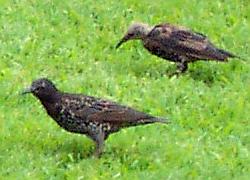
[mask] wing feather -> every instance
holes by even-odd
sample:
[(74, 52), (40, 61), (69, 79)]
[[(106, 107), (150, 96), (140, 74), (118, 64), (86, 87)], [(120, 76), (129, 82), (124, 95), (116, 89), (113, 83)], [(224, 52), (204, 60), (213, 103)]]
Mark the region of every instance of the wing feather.
[(121, 124), (122, 123), (130, 123), (142, 121), (152, 118), (152, 117), (146, 114), (135, 111), (131, 109), (126, 109), (128, 110), (108, 110), (100, 112), (95, 113), (89, 116), (88, 119), (91, 119), (92, 121), (105, 122), (109, 122)]
[(66, 98), (63, 98), (63, 109), (66, 114), (73, 119), (77, 119), (93, 121), (100, 122), (107, 122), (121, 124), (128, 124), (126, 123), (133, 124), (142, 124), (156, 122), (165, 122), (164, 119), (154, 117), (142, 112), (138, 111), (126, 106), (120, 105), (112, 101), (104, 100), (88, 96), (82, 96), (77, 95), (73, 96), (66, 96)]
[(222, 54), (218, 50), (209, 40), (206, 36), (200, 33), (194, 32), (188, 29), (183, 27), (166, 24), (162, 24), (154, 27), (148, 35), (149, 40), (147, 43), (147, 48), (152, 51), (154, 51), (153, 53), (164, 58), (165, 54), (170, 58), (177, 56), (179, 57), (183, 57), (187, 59), (223, 59)]

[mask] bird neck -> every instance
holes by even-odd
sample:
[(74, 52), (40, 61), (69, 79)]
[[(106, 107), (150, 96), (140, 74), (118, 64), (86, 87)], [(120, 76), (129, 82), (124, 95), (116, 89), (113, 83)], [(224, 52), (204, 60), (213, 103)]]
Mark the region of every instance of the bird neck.
[(46, 110), (48, 115), (50, 116), (55, 120), (59, 119), (58, 118), (58, 114), (60, 111), (60, 105), (62, 93), (58, 92), (56, 92), (50, 95), (39, 97), (38, 98), (45, 109)]
[(148, 25), (143, 25), (140, 30), (141, 32), (141, 37), (140, 37), (143, 41), (145, 39), (148, 34), (149, 34), (152, 29), (153, 28)]
[(61, 93), (60, 92), (56, 90), (57, 91), (50, 92), (52, 91), (44, 93), (40, 95), (37, 95), (37, 97), (41, 102), (43, 104), (52, 104), (56, 102), (58, 102), (58, 99), (59, 101), (61, 97)]

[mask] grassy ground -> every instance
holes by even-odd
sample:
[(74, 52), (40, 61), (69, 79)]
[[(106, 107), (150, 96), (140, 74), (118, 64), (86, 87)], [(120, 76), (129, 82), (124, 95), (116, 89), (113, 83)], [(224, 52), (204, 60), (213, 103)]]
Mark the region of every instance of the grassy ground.
[[(250, 21), (249, 17), (250, 7), (248, 0), (203, 1), (196, 0), (172, 1), (161, 0), (155, 1), (146, 0), (104, 1), (99, 0), (45, 1), (8, 1), (0, 0), (0, 11), (0, 132), (0, 179), (86, 179), (131, 178), (146, 179), (248, 179), (250, 175), (250, 58), (249, 46)], [(94, 145), (87, 137), (68, 133), (61, 129), (46, 114), (39, 102), (33, 96), (23, 97), (17, 94), (33, 80), (40, 77), (48, 77), (54, 81), (61, 90), (82, 93), (111, 99), (157, 116), (169, 117), (172, 121), (171, 126), (158, 124), (127, 129), (111, 136), (106, 142), (105, 153), (101, 159), (96, 159), (91, 156)], [(244, 57), (245, 61), (234, 59), (228, 63), (200, 62), (191, 65), (190, 70), (184, 77), (168, 79), (167, 73), (174, 70), (174, 65), (151, 55), (144, 50), (139, 42), (130, 42), (117, 51), (114, 47), (130, 23), (135, 20), (152, 24), (167, 22), (184, 25), (207, 35), (219, 46)]]

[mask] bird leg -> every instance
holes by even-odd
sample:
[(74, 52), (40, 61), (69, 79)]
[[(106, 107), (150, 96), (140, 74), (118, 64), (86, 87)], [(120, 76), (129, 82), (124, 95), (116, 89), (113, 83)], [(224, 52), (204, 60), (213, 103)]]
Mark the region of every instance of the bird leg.
[(185, 61), (180, 61), (182, 62), (178, 62), (177, 65), (177, 72), (179, 73), (183, 73), (187, 71), (188, 67), (188, 63)]
[(101, 128), (100, 126), (98, 130), (99, 131), (95, 138), (96, 147), (95, 149), (94, 156), (99, 158), (102, 153), (104, 145), (105, 134), (104, 133)]
[(186, 60), (185, 62), (184, 60), (180, 62), (177, 62), (177, 68), (176, 72), (175, 72), (171, 74), (170, 73), (170, 77), (175, 76), (173, 75), (179, 76), (181, 74), (186, 72), (188, 68), (188, 64)]

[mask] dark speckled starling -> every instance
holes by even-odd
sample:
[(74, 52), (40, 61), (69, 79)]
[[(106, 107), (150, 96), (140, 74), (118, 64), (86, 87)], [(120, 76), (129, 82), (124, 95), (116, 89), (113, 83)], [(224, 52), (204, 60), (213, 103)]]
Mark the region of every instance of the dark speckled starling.
[(144, 47), (152, 54), (167, 60), (177, 63), (177, 74), (185, 72), (188, 68), (188, 63), (193, 62), (199, 60), (213, 60), (222, 62), (226, 62), (228, 58), (237, 57), (231, 53), (224, 50), (218, 48), (213, 45), (206, 36), (200, 33), (194, 32), (184, 27), (172, 25), (167, 23), (165, 24), (161, 24), (151, 27), (149, 25), (141, 23), (133, 23), (129, 28), (125, 35), (117, 45), (116, 48), (117, 48), (123, 43), (129, 40), (138, 39), (142, 40)]
[(104, 100), (90, 96), (86, 96), (81, 94), (72, 94), (66, 93), (59, 91), (51, 81), (47, 79), (43, 78), (33, 81), (32, 85), (23, 92), (22, 94), (31, 93), (38, 98), (46, 110), (49, 116), (53, 118), (57, 123), (57, 124), (63, 128), (67, 131), (75, 133), (84, 134), (93, 140), (96, 144), (96, 148), (95, 155), (99, 157), (102, 152), (104, 142), (110, 134), (118, 131), (122, 128), (158, 122), (163, 123), (169, 122), (162, 118), (158, 118), (133, 109), (129, 107), (123, 106), (111, 101)]

